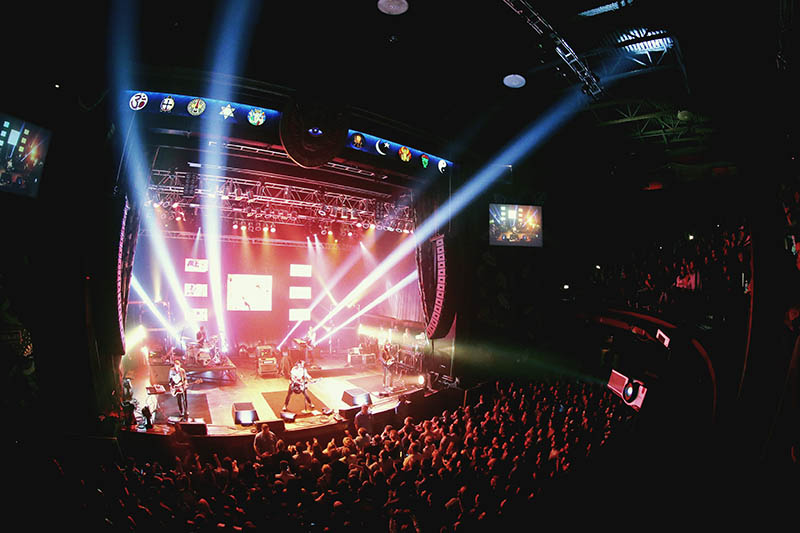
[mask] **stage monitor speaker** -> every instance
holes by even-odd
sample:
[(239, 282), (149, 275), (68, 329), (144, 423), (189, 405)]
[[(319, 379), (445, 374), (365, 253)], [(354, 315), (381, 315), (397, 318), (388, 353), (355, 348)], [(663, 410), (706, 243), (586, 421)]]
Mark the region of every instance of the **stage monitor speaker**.
[(207, 435), (207, 427), (205, 422), (196, 421), (190, 422), (178, 422), (178, 425), (183, 432), (192, 435)]
[(363, 389), (359, 388), (354, 388), (352, 389), (348, 389), (343, 392), (342, 401), (350, 406), (371, 405), (371, 398), (369, 393)]
[(241, 402), (237, 403), (234, 403), (232, 407), (232, 414), (235, 424), (246, 426), (252, 425), (258, 418), (255, 408), (251, 402)]
[(280, 417), (281, 415), (282, 420), (286, 422), (294, 422), (296, 417), (296, 413), (286, 411), (282, 411)]

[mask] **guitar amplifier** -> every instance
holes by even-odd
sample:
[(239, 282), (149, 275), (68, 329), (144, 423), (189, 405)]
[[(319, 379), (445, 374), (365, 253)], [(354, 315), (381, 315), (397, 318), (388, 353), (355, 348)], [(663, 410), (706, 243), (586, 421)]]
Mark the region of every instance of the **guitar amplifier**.
[(259, 375), (276, 374), (278, 373), (278, 364), (276, 358), (272, 357), (259, 357), (258, 364), (258, 371)]

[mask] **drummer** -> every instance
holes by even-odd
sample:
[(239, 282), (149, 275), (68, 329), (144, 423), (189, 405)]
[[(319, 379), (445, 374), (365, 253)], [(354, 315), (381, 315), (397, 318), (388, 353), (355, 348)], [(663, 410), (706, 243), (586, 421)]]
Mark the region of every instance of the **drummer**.
[(196, 334), (196, 340), (199, 347), (201, 348), (205, 347), (205, 345), (207, 338), (207, 334), (204, 326), (200, 325), (197, 333)]

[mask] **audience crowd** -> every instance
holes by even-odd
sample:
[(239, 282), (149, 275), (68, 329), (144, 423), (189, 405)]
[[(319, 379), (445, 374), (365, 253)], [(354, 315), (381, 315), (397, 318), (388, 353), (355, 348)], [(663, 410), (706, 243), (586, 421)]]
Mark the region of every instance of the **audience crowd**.
[[(324, 443), (313, 440), (291, 444), (264, 427), (254, 438), (252, 456), (236, 458), (201, 457), (190, 446), (170, 464), (132, 459), (97, 465), (96, 471), (71, 470), (54, 456), (47, 481), (65, 498), (60, 505), (65, 523), (106, 530), (191, 532), (266, 529), (277, 531), (486, 531), (501, 524), (515, 524), (514, 520), (529, 520), (542, 497), (568, 485), (573, 472), (586, 468), (610, 440), (631, 430), (635, 413), (602, 384), (568, 380), (527, 382), (497, 381), (475, 402), (420, 421), (407, 416), (398, 426), (371, 427), (371, 418), (361, 417), (353, 429)], [(539, 518), (548, 510), (540, 506)]]
[(606, 265), (596, 269), (592, 282), (594, 287), (603, 290), (608, 297), (630, 307), (660, 313), (680, 310), (683, 317), (688, 312), (696, 318), (728, 319), (732, 313), (744, 314), (752, 279), (750, 261), (750, 234), (745, 224), (728, 227), (718, 224), (706, 232), (686, 235), (672, 242), (653, 242), (633, 250), (630, 260), (623, 264)]

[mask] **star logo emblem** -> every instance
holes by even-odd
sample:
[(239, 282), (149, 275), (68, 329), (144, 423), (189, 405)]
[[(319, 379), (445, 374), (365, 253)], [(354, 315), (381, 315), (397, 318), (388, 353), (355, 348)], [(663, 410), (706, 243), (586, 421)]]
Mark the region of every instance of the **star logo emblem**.
[(227, 118), (233, 117), (235, 109), (236, 108), (232, 108), (230, 104), (227, 104), (221, 108), (221, 110), (219, 114), (223, 116), (224, 119), (229, 119)]

